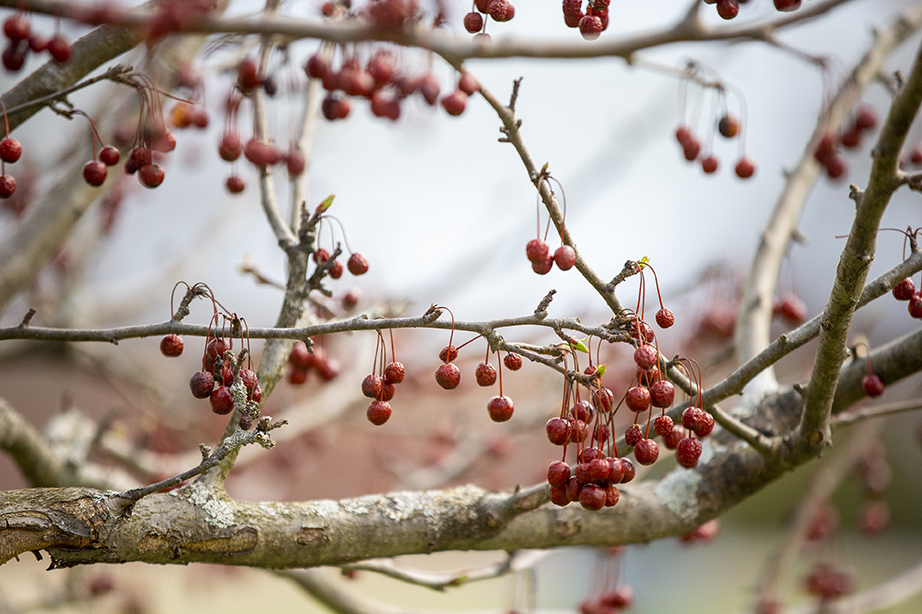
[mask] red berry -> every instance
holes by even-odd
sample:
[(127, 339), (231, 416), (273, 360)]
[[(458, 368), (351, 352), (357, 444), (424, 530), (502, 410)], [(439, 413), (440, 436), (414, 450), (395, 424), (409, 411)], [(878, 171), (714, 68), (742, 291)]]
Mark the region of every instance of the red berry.
[(318, 79), (324, 78), (330, 70), (330, 60), (326, 55), (320, 52), (317, 52), (309, 58), (304, 68), (305, 72), (309, 78)]
[(543, 263), (546, 259), (549, 253), (549, 246), (542, 240), (538, 238), (529, 241), (526, 245), (526, 256), (529, 261), (533, 263)]
[(655, 313), (655, 320), (658, 326), (663, 329), (670, 328), (674, 324), (675, 320), (673, 312), (667, 308), (662, 308)]
[(214, 390), (210, 396), (210, 400), (213, 412), (219, 415), (225, 415), (234, 410), (234, 398), (228, 386), (222, 385)]
[(351, 254), (347, 263), (347, 267), (350, 273), (355, 276), (362, 275), (368, 271), (369, 267), (368, 261), (364, 255), (358, 252), (355, 252)]
[(480, 89), (480, 85), (474, 77), (468, 73), (464, 73), (459, 79), (457, 88), (470, 96), (476, 93)]
[(483, 27), (484, 20), (481, 14), (476, 12), (469, 12), (464, 16), (463, 21), (464, 28), (470, 33), (474, 34), (480, 31)]
[(668, 415), (661, 415), (654, 420), (654, 429), (656, 433), (663, 437), (669, 434), (674, 428), (673, 420)]
[(231, 193), (236, 194), (240, 193), (244, 191), (246, 187), (245, 182), (242, 177), (235, 175), (230, 175), (226, 180), (226, 189)]
[(69, 43), (65, 37), (61, 34), (57, 34), (48, 40), (47, 50), (55, 62), (60, 63), (65, 63), (71, 58), (71, 48)]
[(783, 318), (792, 324), (799, 325), (805, 321), (807, 314), (807, 309), (805, 304), (796, 295), (788, 294), (782, 300), (780, 306), (780, 312)]
[(907, 301), (911, 299), (915, 293), (915, 287), (911, 278), (905, 278), (892, 289), (892, 293), (895, 299), (902, 301)]
[(860, 147), (862, 134), (857, 128), (851, 127), (840, 135), (840, 142), (842, 146), (848, 149), (854, 149)]
[(210, 397), (214, 388), (214, 382), (213, 375), (207, 371), (200, 371), (195, 373), (190, 380), (190, 388), (193, 395), (196, 398), (202, 399)]
[(798, 9), (801, 4), (801, 0), (774, 0), (774, 6), (778, 11), (787, 12), (793, 11)]
[(659, 452), (657, 442), (651, 439), (641, 439), (634, 448), (634, 454), (637, 461), (643, 465), (652, 465), (658, 458)]
[(666, 380), (661, 380), (654, 383), (650, 387), (651, 402), (654, 407), (661, 408), (667, 408), (673, 404), (675, 392), (673, 384)]
[(288, 358), (288, 362), (297, 367), (304, 369), (310, 368), (313, 362), (314, 356), (308, 349), (306, 345), (303, 341), (297, 341), (293, 346)]
[(497, 369), (487, 362), (482, 362), (478, 364), (475, 373), (475, 377), (478, 384), (483, 387), (491, 386), (496, 382), (497, 376)]
[(329, 260), (330, 256), (329, 251), (323, 248), (319, 248), (313, 252), (312, 257), (315, 263), (321, 264)]
[(545, 259), (539, 262), (532, 262), (532, 268), (534, 272), (540, 275), (544, 275), (548, 273), (551, 269), (554, 263), (554, 259), (549, 253), (545, 258)]
[(26, 57), (26, 53), (28, 49), (28, 45), (18, 42), (10, 42), (3, 52), (2, 57), (2, 62), (5, 68), (12, 72), (17, 72), (23, 67)]
[(366, 412), (367, 419), (373, 424), (379, 426), (384, 424), (390, 417), (392, 413), (392, 410), (389, 404), (385, 401), (375, 400), (369, 406)]
[(753, 176), (755, 169), (754, 163), (749, 159), (744, 157), (738, 161), (734, 169), (737, 176), (742, 179), (747, 179)]
[(183, 351), (184, 345), (182, 338), (174, 334), (168, 334), (161, 339), (160, 348), (161, 353), (165, 356), (172, 357), (176, 357), (181, 355)]
[(456, 347), (452, 345), (443, 347), (439, 354), (439, 358), (445, 363), (451, 362), (457, 359), (458, 355), (458, 351)]
[(256, 61), (251, 58), (246, 58), (238, 66), (238, 71), (237, 86), (245, 93), (249, 93), (261, 84), (258, 74), (258, 67)]
[(405, 369), (401, 362), (391, 362), (385, 367), (384, 382), (388, 384), (398, 384), (402, 383), (405, 377)]
[(917, 146), (912, 149), (910, 154), (910, 158), (911, 162), (915, 165), (922, 165), (922, 147)]
[(638, 424), (634, 424), (625, 430), (625, 435), (624, 435), (627, 445), (632, 446), (636, 446), (643, 438), (643, 433), (641, 428)]
[(523, 363), (522, 357), (515, 353), (511, 352), (507, 353), (503, 360), (505, 367), (511, 371), (517, 371), (522, 367)]
[(605, 480), (611, 484), (621, 483), (625, 474), (625, 468), (621, 458), (608, 458), (609, 468), (609, 474)]
[(588, 484), (580, 491), (579, 498), (579, 502), (585, 509), (592, 510), (598, 510), (605, 506), (607, 499), (607, 493), (605, 488), (592, 484)]
[(721, 135), (727, 138), (733, 138), (739, 133), (739, 124), (738, 119), (728, 114), (720, 118), (718, 122), (718, 130)]
[(877, 124), (877, 115), (874, 109), (863, 104), (858, 110), (855, 116), (854, 123), (855, 128), (862, 131), (874, 129)]
[(847, 166), (844, 160), (840, 156), (834, 155), (826, 162), (826, 168), (827, 176), (831, 179), (838, 179), (844, 176), (847, 171)]
[(829, 132), (825, 132), (818, 143), (814, 153), (814, 159), (820, 164), (824, 166), (828, 165), (829, 160), (835, 157), (838, 144), (838, 141), (835, 136)]
[(667, 449), (674, 450), (678, 444), (685, 436), (684, 429), (679, 426), (674, 426), (670, 432), (663, 436), (663, 442)]
[(380, 91), (375, 91), (371, 97), (371, 106), (372, 114), (378, 117), (387, 118), (395, 121), (399, 119), (401, 110), (399, 100), (393, 96), (385, 94)]
[(83, 176), (87, 184), (94, 186), (101, 186), (105, 181), (107, 173), (107, 167), (102, 161), (93, 160), (86, 163), (83, 169)]
[(715, 421), (713, 417), (709, 414), (705, 412), (705, 422), (698, 427), (694, 431), (699, 438), (703, 438), (709, 435), (713, 430), (715, 426)]
[(559, 461), (553, 461), (548, 468), (547, 475), (548, 483), (552, 486), (564, 489), (571, 476), (571, 472), (570, 468), (565, 462)]
[(364, 396), (374, 399), (380, 397), (381, 395), (383, 384), (383, 379), (379, 376), (375, 374), (370, 374), (364, 378), (361, 385), (361, 389)]
[(446, 390), (450, 390), (455, 388), (459, 385), (461, 376), (460, 371), (457, 366), (452, 363), (444, 363), (438, 367), (435, 374), (436, 380), (439, 385)]
[(321, 111), (325, 118), (331, 121), (341, 119), (348, 117), (351, 109), (349, 101), (346, 99), (338, 98), (330, 94), (321, 102)]
[(460, 90), (456, 90), (441, 100), (441, 103), (446, 112), (450, 115), (457, 116), (464, 112), (468, 95), (464, 92)]
[(880, 396), (884, 391), (884, 384), (881, 378), (875, 374), (872, 374), (862, 377), (862, 386), (866, 394), (871, 397)]
[(629, 409), (635, 412), (641, 412), (645, 411), (650, 407), (651, 401), (651, 394), (649, 388), (642, 386), (634, 386), (629, 389), (625, 398), (625, 402)]
[(14, 194), (16, 186), (15, 178), (8, 175), (2, 175), (0, 178), (0, 199), (5, 199), (10, 198)]
[(641, 345), (635, 349), (634, 355), (634, 360), (637, 365), (643, 369), (648, 369), (657, 364), (658, 357), (658, 353), (652, 345)]
[(232, 162), (238, 159), (243, 149), (243, 145), (238, 135), (232, 133), (228, 133), (223, 136), (218, 149), (220, 157), (225, 161)]
[(139, 179), (144, 186), (150, 188), (155, 188), (162, 184), (164, 177), (164, 172), (160, 166), (156, 164), (150, 164), (141, 167), (139, 170)]
[(576, 262), (576, 254), (574, 249), (568, 245), (563, 245), (555, 251), (553, 258), (554, 262), (560, 270), (564, 271), (568, 270), (574, 266)]
[(287, 378), (290, 384), (295, 385), (299, 385), (304, 384), (307, 380), (308, 375), (308, 371), (297, 367), (293, 367), (288, 371)]
[(548, 493), (550, 501), (555, 505), (562, 507), (566, 506), (571, 502), (567, 495), (565, 488), (560, 488), (553, 486), (549, 486)]
[(558, 417), (558, 418), (550, 418), (546, 424), (546, 434), (551, 444), (558, 445), (562, 445), (566, 443), (570, 435), (570, 425), (568, 421)]
[(487, 13), (490, 0), (474, 0), (475, 7), (479, 12), (483, 13)]
[(366, 69), (372, 76), (378, 85), (382, 86), (391, 82), (395, 74), (394, 60), (393, 56), (390, 52), (382, 50), (376, 53), (367, 64)]
[(692, 137), (683, 146), (683, 155), (687, 161), (694, 161), (698, 156), (701, 150), (700, 142)]
[(588, 41), (592, 41), (598, 39), (604, 28), (601, 18), (595, 15), (585, 15), (578, 21), (578, 27), (583, 38)]
[(286, 168), (289, 176), (294, 177), (301, 175), (304, 171), (306, 166), (306, 160), (304, 155), (298, 148), (291, 148), (285, 157)]
[(28, 19), (23, 13), (15, 13), (5, 20), (3, 26), (4, 33), (11, 42), (16, 42), (28, 39), (30, 34), (30, 24)]
[(247, 160), (259, 168), (263, 169), (277, 163), (281, 157), (281, 152), (270, 142), (263, 140), (252, 138), (245, 144), (243, 152)]
[(344, 271), (344, 268), (341, 262), (337, 260), (334, 260), (332, 265), (328, 272), (329, 276), (333, 279), (339, 279), (342, 275)]
[(601, 412), (604, 413), (611, 411), (614, 405), (614, 394), (608, 387), (603, 387), (598, 389), (594, 389), (591, 396), (593, 405)]
[[(922, 318), (922, 294), (916, 292), (909, 301), (908, 306), (908, 310), (911, 317), (918, 319)], [(0, 197), (3, 197), (2, 188), (3, 177), (0, 177)]]
[(643, 386), (649, 387), (662, 379), (658, 367), (655, 366), (650, 369), (645, 369), (637, 368), (635, 372), (637, 376), (640, 385)]
[(717, 158), (712, 155), (709, 155), (701, 160), (702, 170), (707, 174), (712, 174), (716, 172), (718, 168), (718, 162)]
[(511, 6), (507, 0), (490, 0), (487, 6), (487, 12), (495, 21), (500, 22), (507, 21), (507, 14), (508, 10)]
[(394, 384), (385, 382), (382, 386), (381, 395), (379, 400), (388, 401), (392, 400), (395, 394), (396, 389)]
[(695, 430), (707, 423), (706, 413), (702, 409), (695, 407), (688, 407), (683, 411), (681, 423), (683, 427), (689, 430)]
[(120, 155), (118, 149), (112, 146), (106, 146), (99, 151), (99, 160), (103, 162), (107, 166), (113, 166), (119, 163), (120, 159)]
[(512, 400), (506, 396), (494, 396), (489, 401), (487, 406), (490, 418), (495, 422), (504, 422), (509, 420), (512, 416), (514, 408)]
[(699, 440), (691, 437), (687, 437), (678, 442), (676, 449), (676, 456), (678, 463), (684, 467), (689, 468), (696, 467), (702, 452), (702, 446)]
[(716, 5), (717, 12), (720, 17), (726, 20), (734, 19), (739, 14), (739, 5), (738, 0), (718, 0)]
[(22, 152), (22, 148), (19, 142), (12, 138), (7, 137), (0, 141), (0, 159), (7, 163), (14, 163), (20, 159)]
[(240, 369), (239, 375), (248, 393), (253, 393), (258, 385), (258, 379), (256, 373), (249, 369)]

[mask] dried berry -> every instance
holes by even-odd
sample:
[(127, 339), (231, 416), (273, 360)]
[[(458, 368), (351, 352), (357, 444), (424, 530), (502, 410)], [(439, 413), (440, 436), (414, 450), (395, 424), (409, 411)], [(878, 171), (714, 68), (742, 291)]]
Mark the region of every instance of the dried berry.
[(182, 355), (184, 345), (182, 338), (174, 334), (168, 334), (161, 339), (160, 344), (160, 351), (164, 356), (175, 357)]

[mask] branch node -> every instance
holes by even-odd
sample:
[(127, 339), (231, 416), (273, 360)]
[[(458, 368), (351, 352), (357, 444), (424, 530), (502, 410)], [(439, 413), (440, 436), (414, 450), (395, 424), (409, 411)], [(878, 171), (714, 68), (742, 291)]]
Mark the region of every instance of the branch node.
[(20, 324), (19, 323), (19, 328), (24, 328), (28, 327), (32, 319), (37, 313), (36, 309), (30, 308), (23, 318)]
[(212, 448), (204, 444), (200, 444), (199, 447), (202, 458), (203, 461), (207, 460), (210, 456), (212, 452)]
[(536, 308), (534, 312), (535, 316), (542, 320), (547, 317), (547, 309), (552, 301), (554, 296), (557, 292), (556, 289), (551, 289), (540, 302)]

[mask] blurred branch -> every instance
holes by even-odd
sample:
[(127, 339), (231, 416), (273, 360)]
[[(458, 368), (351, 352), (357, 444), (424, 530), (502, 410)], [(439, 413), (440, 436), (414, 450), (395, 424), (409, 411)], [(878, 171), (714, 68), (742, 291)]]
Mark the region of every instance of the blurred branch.
[(915, 399), (911, 399), (903, 401), (863, 406), (836, 416), (832, 420), (832, 428), (847, 427), (871, 419), (883, 418), (903, 413), (922, 410), (922, 401)]
[[(832, 99), (807, 144), (799, 162), (788, 175), (781, 195), (763, 232), (748, 275), (740, 306), (735, 342), (738, 364), (743, 364), (759, 355), (769, 345), (773, 302), (782, 261), (797, 233), (797, 227), (807, 200), (820, 172), (820, 167), (814, 158), (814, 153), (819, 142), (827, 132), (836, 133), (860, 98), (862, 91), (877, 78), (892, 52), (922, 26), (922, 3), (917, 2), (887, 27), (877, 32), (871, 46)], [(773, 371), (769, 365), (762, 370), (768, 386), (774, 380)]]

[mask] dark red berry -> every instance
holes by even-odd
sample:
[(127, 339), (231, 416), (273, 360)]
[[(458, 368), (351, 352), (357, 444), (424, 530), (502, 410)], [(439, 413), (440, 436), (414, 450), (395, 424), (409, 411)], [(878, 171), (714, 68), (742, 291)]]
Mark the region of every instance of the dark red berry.
[(456, 347), (452, 345), (445, 346), (440, 352), (439, 355), (440, 360), (446, 363), (451, 362), (457, 359), (458, 355), (458, 351)]
[(14, 163), (20, 159), (22, 152), (21, 144), (13, 138), (8, 137), (0, 141), (0, 160), (1, 160), (7, 163)]
[(548, 489), (549, 500), (555, 505), (562, 507), (567, 506), (570, 502), (565, 488), (556, 487), (551, 485)]
[(595, 15), (585, 15), (578, 21), (578, 27), (583, 38), (588, 41), (592, 41), (598, 39), (604, 28), (601, 18)]
[(306, 345), (303, 341), (297, 341), (293, 346), (288, 358), (288, 362), (295, 366), (303, 369), (307, 369), (313, 366), (314, 355), (308, 349)]
[(549, 248), (546, 242), (537, 238), (535, 239), (531, 239), (526, 245), (526, 255), (528, 260), (533, 263), (542, 263), (546, 260), (549, 253)]
[(442, 106), (449, 115), (458, 116), (464, 112), (468, 96), (464, 91), (456, 90), (441, 100)]
[(659, 452), (657, 442), (651, 439), (641, 439), (634, 447), (634, 454), (637, 461), (643, 465), (652, 465), (658, 458)]
[(625, 469), (622, 459), (616, 458), (608, 458), (609, 468), (609, 474), (605, 480), (611, 484), (621, 483), (624, 477)]
[(593, 405), (601, 412), (606, 413), (610, 411), (614, 405), (614, 394), (608, 387), (601, 387), (603, 388), (594, 389), (591, 396)]
[(305, 72), (308, 77), (315, 79), (322, 79), (330, 70), (330, 60), (326, 55), (320, 52), (317, 52), (309, 58), (304, 68)]
[(333, 279), (339, 279), (342, 275), (344, 271), (344, 268), (341, 262), (337, 260), (334, 260), (332, 265), (328, 272), (329, 276)]
[(390, 417), (392, 413), (392, 410), (389, 404), (385, 401), (375, 400), (369, 406), (366, 412), (367, 419), (373, 424), (379, 426), (384, 424)]
[[(916, 292), (911, 298), (908, 303), (908, 311), (911, 317), (918, 319), (922, 318), (922, 294)], [(2, 185), (3, 177), (0, 177), (0, 190), (2, 190)], [(0, 192), (0, 196), (2, 196), (2, 192)]]
[(643, 433), (641, 428), (638, 424), (634, 424), (625, 430), (625, 435), (624, 435), (627, 445), (632, 446), (636, 446), (643, 438)]
[(459, 385), (461, 376), (460, 371), (457, 366), (452, 363), (444, 363), (438, 367), (435, 374), (436, 380), (439, 385), (446, 390), (450, 390), (455, 388)]
[(702, 409), (695, 407), (688, 407), (683, 412), (681, 422), (683, 427), (689, 430), (695, 430), (707, 424), (707, 418), (706, 414)]
[(585, 509), (592, 510), (598, 510), (605, 506), (607, 499), (607, 493), (605, 488), (592, 484), (588, 484), (580, 491), (579, 498), (579, 502)]
[(677, 446), (679, 441), (685, 437), (684, 429), (679, 426), (674, 426), (670, 432), (663, 436), (663, 442), (667, 449), (674, 450)]
[(662, 308), (655, 313), (655, 320), (658, 326), (663, 329), (669, 328), (673, 325), (675, 320), (673, 312), (667, 308)]
[(321, 102), (321, 111), (325, 118), (331, 121), (347, 118), (351, 110), (350, 102), (346, 99), (338, 98), (331, 94)]
[(249, 93), (261, 84), (258, 74), (258, 67), (256, 61), (251, 58), (245, 58), (238, 66), (238, 71), (237, 86), (245, 93)]
[(884, 384), (881, 378), (875, 374), (872, 374), (862, 377), (862, 386), (866, 394), (871, 397), (880, 396), (884, 391)]
[(699, 425), (694, 431), (699, 438), (703, 438), (709, 435), (713, 430), (715, 426), (715, 419), (709, 414), (705, 412), (705, 419), (704, 423)]
[(555, 445), (563, 445), (568, 441), (570, 434), (570, 425), (568, 421), (558, 417), (558, 418), (550, 418), (546, 424), (546, 432), (549, 442)]
[(657, 366), (655, 366), (649, 369), (636, 368), (636, 374), (640, 385), (648, 387), (661, 380), (660, 372)]
[(635, 412), (642, 412), (647, 410), (650, 406), (652, 400), (650, 390), (645, 386), (634, 386), (629, 389), (625, 398), (625, 402), (628, 408)]
[(18, 42), (12, 42), (4, 49), (2, 56), (2, 62), (5, 68), (12, 72), (17, 72), (23, 67), (26, 57), (26, 53), (28, 49), (28, 45)]
[(778, 11), (787, 12), (793, 11), (798, 9), (801, 4), (801, 0), (774, 0), (774, 6)]
[(915, 293), (915, 287), (911, 278), (905, 278), (895, 286), (892, 290), (893, 297), (901, 301), (907, 301), (911, 299)]
[(0, 175), (0, 199), (5, 199), (9, 198), (14, 194), (16, 186), (15, 178), (8, 175)]
[(642, 345), (636, 348), (633, 356), (636, 364), (643, 369), (648, 369), (657, 364), (658, 353), (652, 345)]
[(570, 468), (565, 462), (559, 461), (553, 461), (548, 468), (547, 475), (548, 483), (552, 486), (560, 488), (565, 488), (571, 476), (571, 472)]
[(720, 17), (726, 20), (734, 19), (739, 14), (739, 5), (738, 0), (718, 0), (716, 5), (717, 12)]
[(855, 114), (854, 123), (855, 128), (862, 131), (875, 129), (877, 123), (877, 115), (874, 109), (866, 105), (862, 105)]
[(497, 369), (487, 362), (482, 362), (478, 364), (475, 373), (475, 377), (478, 384), (483, 387), (491, 386), (496, 382), (497, 376)]
[(636, 474), (636, 470), (633, 464), (629, 459), (625, 458), (621, 458), (621, 463), (624, 470), (624, 474), (621, 483), (628, 483), (633, 480)]
[(30, 34), (30, 24), (28, 19), (23, 13), (15, 13), (7, 18), (4, 22), (3, 27), (5, 36), (12, 42), (16, 42), (28, 39)]
[(654, 429), (657, 434), (664, 437), (672, 431), (674, 427), (673, 420), (668, 415), (661, 415), (654, 420)]
[(576, 254), (574, 249), (568, 245), (563, 245), (555, 251), (553, 258), (555, 263), (560, 270), (564, 271), (568, 270), (574, 266), (576, 262)]
[(742, 179), (747, 179), (753, 176), (755, 170), (755, 166), (753, 162), (747, 158), (743, 157), (738, 161), (734, 169), (737, 176)]
[(238, 159), (243, 150), (243, 145), (238, 135), (232, 133), (228, 133), (223, 136), (218, 149), (220, 157), (225, 161), (232, 162)]
[(687, 437), (680, 440), (676, 448), (676, 458), (679, 464), (687, 468), (691, 468), (696, 467), (702, 452), (702, 446), (699, 440), (691, 437)]
[(666, 408), (672, 405), (675, 393), (674, 386), (668, 380), (661, 380), (654, 383), (650, 388), (651, 402), (654, 407), (661, 408)]
[(405, 369), (401, 362), (391, 362), (385, 367), (384, 382), (387, 384), (398, 384), (402, 383), (405, 377)]
[(683, 154), (686, 160), (690, 162), (696, 160), (701, 150), (701, 145), (699, 141), (692, 136), (683, 146)]
[(47, 42), (47, 50), (52, 57), (53, 60), (58, 63), (65, 63), (71, 58), (71, 48), (69, 43), (65, 37), (60, 34), (56, 34)]
[(857, 128), (853, 127), (840, 134), (840, 142), (842, 146), (848, 149), (854, 149), (860, 147), (862, 134)]
[(364, 378), (361, 385), (361, 389), (364, 396), (374, 399), (380, 398), (383, 385), (383, 379), (379, 376), (375, 374), (370, 374)]
[(463, 19), (464, 29), (473, 34), (479, 32), (483, 27), (484, 20), (481, 14), (476, 12), (470, 12), (465, 15)]
[(369, 265), (367, 260), (364, 255), (358, 252), (355, 252), (351, 254), (347, 263), (347, 267), (350, 273), (355, 276), (362, 275), (368, 271)]
[(651, 326), (645, 322), (634, 319), (631, 323), (630, 330), (630, 334), (632, 338), (646, 342), (652, 342), (655, 336), (654, 332)]
[(827, 161), (826, 166), (827, 177), (831, 179), (838, 179), (843, 177), (847, 172), (847, 166), (844, 160), (840, 156), (834, 155)]
[(308, 371), (297, 366), (293, 366), (288, 370), (287, 377), (290, 384), (295, 385), (299, 385), (303, 384), (307, 381)]
[(240, 369), (239, 374), (240, 378), (244, 385), (248, 393), (253, 393), (258, 385), (258, 379), (256, 373), (250, 369)]
[(228, 191), (233, 194), (237, 194), (241, 193), (245, 190), (246, 186), (245, 182), (243, 178), (237, 175), (230, 175), (226, 180), (225, 184)]
[[(507, 421), (512, 417), (514, 409), (513, 401), (508, 396), (494, 396), (489, 401), (487, 405), (490, 418), (495, 422), (503, 422)], [(445, 366), (454, 366), (452, 365), (442, 365)]]
[(718, 161), (716, 157), (712, 155), (708, 155), (708, 156), (702, 159), (701, 163), (703, 171), (707, 174), (711, 174), (715, 173), (718, 169)]
[(107, 167), (102, 161), (92, 160), (87, 162), (83, 169), (83, 176), (86, 183), (92, 186), (101, 186), (105, 181), (107, 174)]
[(534, 272), (540, 275), (547, 274), (551, 269), (554, 263), (553, 257), (549, 253), (543, 261), (537, 262), (532, 262), (532, 268)]
[(225, 415), (234, 410), (234, 398), (228, 386), (222, 385), (217, 388), (211, 393), (210, 400), (212, 411), (219, 415)]
[(118, 149), (112, 146), (106, 146), (99, 151), (99, 160), (107, 166), (113, 166), (119, 163), (120, 159), (120, 155)]
[(155, 188), (162, 184), (164, 177), (164, 172), (160, 166), (156, 164), (151, 164), (140, 167), (139, 172), (139, 178), (143, 186), (150, 188)]
[(206, 371), (201, 371), (194, 374), (190, 380), (190, 388), (194, 397), (200, 399), (209, 398), (211, 395), (214, 388), (214, 380), (212, 374)]
[(523, 363), (522, 357), (515, 353), (511, 352), (507, 353), (503, 360), (505, 367), (511, 371), (517, 371), (522, 367)]
[(728, 114), (720, 118), (718, 122), (718, 130), (721, 135), (727, 138), (733, 138), (739, 133), (739, 121), (734, 117)]
[(182, 354), (184, 346), (182, 338), (180, 336), (173, 334), (168, 334), (161, 339), (160, 344), (160, 351), (165, 356), (172, 357), (176, 357)]

